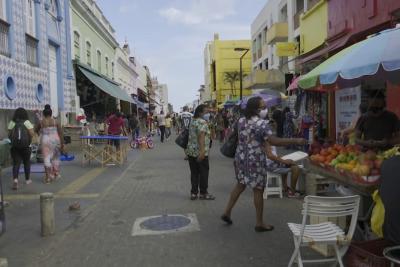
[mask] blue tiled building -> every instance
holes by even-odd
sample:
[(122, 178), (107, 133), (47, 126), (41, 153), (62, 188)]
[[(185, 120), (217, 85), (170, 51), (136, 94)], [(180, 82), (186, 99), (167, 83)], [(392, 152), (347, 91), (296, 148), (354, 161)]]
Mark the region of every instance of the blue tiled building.
[[(50, 103), (56, 115), (75, 111), (75, 103), (76, 89), (71, 62), (71, 44), (70, 29), (69, 0), (0, 0), (0, 125), (4, 125), (10, 117), (13, 110), (19, 107), (23, 107), (29, 110), (41, 110), (45, 104)], [(0, 129), (0, 138), (5, 133)]]

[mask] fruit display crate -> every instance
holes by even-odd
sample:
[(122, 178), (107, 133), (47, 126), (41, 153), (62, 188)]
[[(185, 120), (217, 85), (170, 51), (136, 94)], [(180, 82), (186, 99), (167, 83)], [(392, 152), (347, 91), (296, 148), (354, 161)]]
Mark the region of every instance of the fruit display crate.
[(322, 176), (327, 178), (335, 180), (339, 184), (347, 186), (356, 191), (364, 195), (371, 195), (374, 191), (374, 190), (378, 188), (379, 184), (379, 177), (362, 177), (346, 171), (342, 170), (336, 169), (331, 166), (315, 162), (309, 160), (305, 162), (305, 167), (308, 172), (314, 173)]

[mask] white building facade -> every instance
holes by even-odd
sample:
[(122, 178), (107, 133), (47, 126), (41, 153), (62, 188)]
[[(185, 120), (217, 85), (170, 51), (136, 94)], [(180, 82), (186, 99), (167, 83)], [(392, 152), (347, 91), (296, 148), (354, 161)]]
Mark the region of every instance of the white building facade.
[(1, 0), (0, 19), (0, 83), (3, 87), (0, 91), (0, 122), (5, 126), (15, 108), (22, 107), (28, 110), (42, 110), (45, 104), (51, 104), (55, 116), (71, 112), (74, 108), (76, 90), (71, 61), (69, 0), (57, 0), (41, 1), (35, 0)]

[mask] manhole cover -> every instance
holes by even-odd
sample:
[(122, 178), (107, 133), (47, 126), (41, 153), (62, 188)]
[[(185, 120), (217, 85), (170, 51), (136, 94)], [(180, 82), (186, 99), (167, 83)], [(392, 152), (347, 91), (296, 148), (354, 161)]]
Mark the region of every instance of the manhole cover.
[(142, 228), (154, 231), (162, 231), (175, 230), (186, 226), (190, 224), (191, 220), (186, 217), (178, 215), (166, 215), (158, 217), (148, 219), (140, 224)]
[(146, 217), (137, 218), (134, 223), (132, 230), (132, 236), (158, 235), (177, 233), (188, 232), (200, 231), (200, 227), (196, 215), (192, 213), (187, 214), (175, 214), (161, 215)]

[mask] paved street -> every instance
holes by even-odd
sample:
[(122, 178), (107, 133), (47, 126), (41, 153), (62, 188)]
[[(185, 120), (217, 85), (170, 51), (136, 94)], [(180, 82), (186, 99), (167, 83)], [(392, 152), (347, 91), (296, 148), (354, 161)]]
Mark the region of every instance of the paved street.
[[(234, 224), (230, 227), (225, 226), (219, 219), (234, 183), (232, 161), (221, 156), (218, 150), (220, 144), (214, 145), (210, 161), (210, 192), (218, 198), (214, 201), (189, 201), (189, 165), (183, 159), (183, 152), (171, 140), (165, 144), (157, 144), (155, 149), (142, 152), (132, 151), (129, 156), (129, 161), (123, 168), (111, 167), (104, 169), (81, 167), (77, 161), (64, 166), (62, 180), (50, 186), (37, 183), (40, 176), (34, 176), (35, 185), (29, 189), (23, 188), (15, 195), (7, 194), (10, 204), (6, 211), (8, 227), (6, 234), (0, 238), (0, 257), (8, 258), (9, 266), (286, 266), (294, 245), (285, 222), (300, 220), (301, 201), (297, 200), (272, 198), (266, 201), (265, 216), (267, 223), (273, 224), (275, 228), (274, 232), (254, 233), (255, 217), (251, 191), (245, 192), (237, 205), (232, 217)], [(130, 235), (136, 218), (167, 214), (188, 214), (193, 212), (199, 221), (200, 231), (176, 233), (164, 235), (134, 236)], [(58, 197), (56, 201), (56, 216), (57, 232), (55, 236), (48, 238), (40, 238), (39, 202), (35, 192), (46, 191), (55, 192)], [(80, 201), (82, 207), (80, 212), (68, 212), (68, 205), (76, 200)]]

